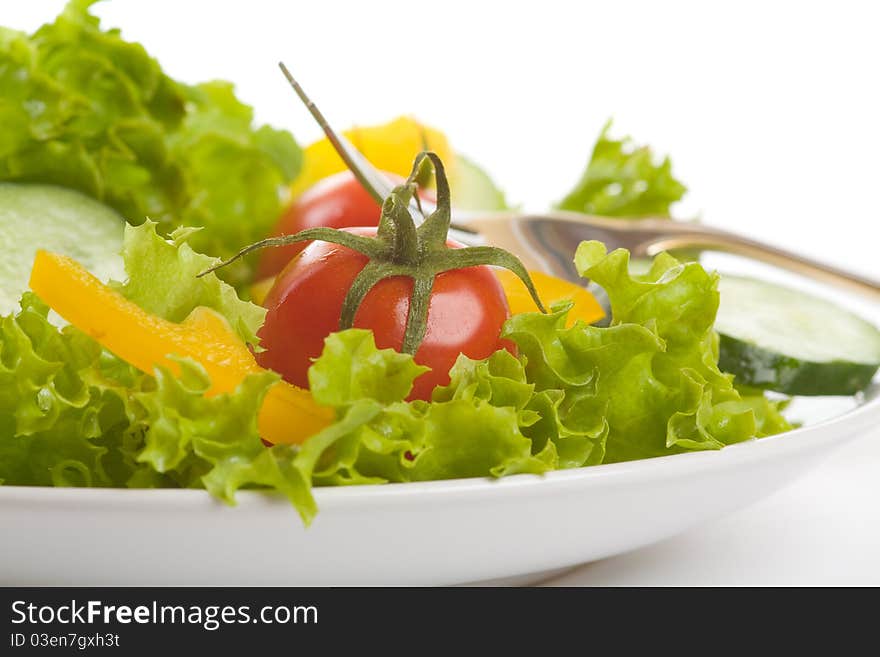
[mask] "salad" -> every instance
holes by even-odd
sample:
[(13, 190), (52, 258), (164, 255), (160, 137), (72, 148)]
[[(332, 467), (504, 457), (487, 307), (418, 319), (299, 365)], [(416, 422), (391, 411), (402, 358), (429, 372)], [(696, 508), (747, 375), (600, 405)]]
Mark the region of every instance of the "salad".
[[(347, 134), (371, 162), (398, 178), (399, 186), (380, 206), (361, 188), (324, 140), (302, 149), (288, 132), (253, 124), (252, 112), (224, 81), (187, 86), (167, 76), (141, 46), (102, 26), (89, 11), (92, 0), (72, 0), (57, 19), (29, 35), (0, 27), (0, 234), (8, 259), (0, 265), (0, 481), (3, 485), (203, 488), (230, 504), (241, 489), (274, 489), (287, 497), (306, 523), (317, 513), (312, 487), (535, 473), (710, 449), (784, 432), (792, 427), (782, 412), (791, 394), (854, 394), (868, 385), (880, 365), (880, 331), (830, 303), (758, 281), (720, 277), (697, 262), (662, 253), (636, 275), (625, 250), (608, 251), (597, 241), (571, 246), (578, 273), (604, 288), (611, 303), (607, 310), (584, 288), (524, 268), (514, 254), (490, 247), (464, 247), (447, 239), (451, 207), (490, 211), (506, 207), (505, 197), (486, 173), (451, 147), (443, 134), (407, 118)], [(577, 186), (558, 203), (564, 209), (619, 217), (668, 216), (687, 189), (673, 176), (669, 158), (658, 163), (650, 149), (612, 138), (605, 125)], [(430, 200), (438, 208), (417, 226), (409, 207), (410, 199)]]

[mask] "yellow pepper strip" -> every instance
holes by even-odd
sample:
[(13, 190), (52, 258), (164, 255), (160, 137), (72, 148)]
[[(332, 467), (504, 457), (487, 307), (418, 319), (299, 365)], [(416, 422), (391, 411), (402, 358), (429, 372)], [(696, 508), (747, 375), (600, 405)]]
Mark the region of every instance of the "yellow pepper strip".
[[(36, 254), (29, 285), (40, 298), (69, 322), (93, 338), (114, 354), (144, 372), (151, 374), (158, 365), (179, 373), (179, 365), (168, 356), (188, 357), (200, 363), (209, 374), (212, 384), (209, 394), (232, 392), (248, 374), (262, 371), (247, 347), (232, 330), (224, 318), (209, 308), (198, 308), (182, 323), (174, 323), (149, 313), (102, 283), (77, 262), (68, 257), (40, 250)], [(307, 391), (280, 381), (268, 390), (258, 417), (258, 428), (262, 437), (271, 443), (300, 443), (333, 421), (333, 410), (318, 405)]]
[[(414, 157), (426, 148), (437, 153), (451, 175), (455, 170), (455, 156), (444, 134), (407, 116), (401, 116), (385, 124), (370, 126), (356, 126), (342, 133), (376, 168), (405, 177), (409, 175)], [(292, 185), (291, 192), (294, 197), (323, 178), (345, 170), (346, 166), (327, 139), (323, 138), (305, 148), (303, 155), (303, 168)]]
[[(568, 315), (566, 325), (571, 326), (578, 318), (589, 324), (600, 319), (605, 315), (602, 307), (589, 291), (578, 285), (539, 271), (529, 271), (530, 276), (543, 303), (547, 306), (554, 302), (562, 300), (570, 300), (575, 303)], [(525, 286), (513, 272), (505, 269), (495, 269), (495, 274), (500, 281), (507, 297), (511, 315), (527, 312), (537, 312), (538, 309)]]

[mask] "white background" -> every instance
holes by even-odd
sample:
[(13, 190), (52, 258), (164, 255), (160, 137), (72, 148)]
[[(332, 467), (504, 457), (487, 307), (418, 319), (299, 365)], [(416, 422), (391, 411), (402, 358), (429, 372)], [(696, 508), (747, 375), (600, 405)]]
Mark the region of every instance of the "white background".
[[(141, 41), (173, 77), (192, 82), (219, 77), (235, 81), (241, 98), (256, 106), (258, 119), (290, 129), (305, 144), (320, 134), (279, 74), (275, 63), (282, 58), (336, 125), (370, 124), (407, 112), (446, 131), (455, 147), (484, 165), (513, 201), (538, 209), (561, 197), (577, 179), (604, 120), (614, 116), (616, 134), (626, 133), (673, 157), (674, 170), (692, 191), (679, 213), (742, 231), (880, 276), (874, 240), (880, 221), (880, 97), (878, 24), (870, 2), (583, 2), (551, 0), (516, 2), (370, 0), (365, 2), (252, 0), (242, 1), (120, 0), (98, 4), (93, 10), (109, 25), (122, 26), (125, 37)], [(2, 24), (29, 30), (54, 17), (64, 0), (3, 1)]]
[[(393, 0), (284, 2), (263, 0), (228, 2), (127, 0), (99, 4), (94, 11), (129, 38), (141, 41), (173, 77), (190, 82), (219, 77), (234, 81), (244, 101), (256, 106), (258, 120), (289, 128), (303, 144), (319, 136), (317, 129), (284, 82), (275, 65), (282, 58), (336, 126), (381, 122), (400, 114), (411, 114), (446, 131), (454, 147), (484, 165), (512, 201), (539, 210), (561, 197), (576, 181), (605, 119), (615, 117), (615, 135), (627, 133), (672, 157), (675, 172), (691, 189), (678, 214), (744, 232), (879, 278), (880, 166), (880, 41), (871, 2), (560, 2), (406, 2)], [(844, 450), (811, 477), (761, 505), (669, 543), (597, 565), (564, 579), (562, 583), (880, 583), (880, 565), (870, 556), (880, 553), (880, 476), (880, 431), (871, 438)], [(3, 2), (2, 24), (28, 30), (55, 16), (63, 0)], [(832, 552), (835, 568), (822, 570)]]

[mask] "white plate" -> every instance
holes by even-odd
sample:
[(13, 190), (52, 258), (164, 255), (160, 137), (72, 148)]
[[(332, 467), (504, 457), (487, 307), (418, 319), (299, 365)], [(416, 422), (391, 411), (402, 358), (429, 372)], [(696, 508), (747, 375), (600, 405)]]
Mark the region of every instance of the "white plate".
[[(761, 499), (794, 480), (838, 446), (880, 425), (880, 380), (867, 395), (856, 398), (797, 398), (785, 414), (805, 426), (781, 435), (710, 451), (534, 475), (518, 475), (497, 480), (481, 479), (317, 489), (315, 495), (320, 511), (311, 528), (305, 529), (289, 503), (281, 497), (252, 491), (238, 494), (238, 507), (229, 507), (196, 490), (56, 489), (0, 486), (0, 585), (437, 585), (479, 582), (521, 583), (539, 580), (544, 574), (645, 546)], [(788, 283), (827, 297), (880, 324), (877, 305), (770, 269), (719, 254), (703, 255), (712, 268)]]
[(323, 585), (452, 584), (514, 577), (562, 568), (624, 552), (670, 536), (706, 520), (752, 503), (791, 481), (836, 447), (880, 424), (880, 396), (876, 386), (865, 402), (840, 416), (773, 437), (716, 450), (550, 473), (544, 476), (519, 475), (499, 480), (480, 479), (320, 489), (315, 494), (321, 511), (310, 529), (304, 529), (287, 501), (258, 491), (239, 494), (239, 506), (230, 508), (195, 490), (133, 490), (0, 487), (0, 583), (23, 585)]

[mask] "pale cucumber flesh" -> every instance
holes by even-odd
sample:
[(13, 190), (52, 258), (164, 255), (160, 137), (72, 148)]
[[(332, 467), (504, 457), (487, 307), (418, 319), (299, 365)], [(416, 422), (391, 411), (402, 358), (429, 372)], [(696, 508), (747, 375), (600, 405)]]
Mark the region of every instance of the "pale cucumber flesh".
[(794, 395), (847, 395), (855, 393), (869, 385), (880, 364), (880, 331), (872, 324), (831, 302), (802, 292), (768, 282), (724, 275), (719, 283), (720, 305), (715, 327), (720, 335), (720, 366), (722, 370), (734, 374), (738, 383)]
[(122, 278), (124, 272), (120, 255), (125, 222), (116, 212), (99, 202), (76, 191), (50, 185), (34, 184), (0, 183), (0, 252), (4, 253), (0, 261), (0, 316), (16, 311), (22, 293), (27, 289), (30, 272), (37, 249), (42, 249), (70, 256), (81, 263), (100, 279)]
[(502, 210), (507, 207), (504, 195), (494, 183), (487, 173), (472, 161), (461, 155), (457, 155), (456, 164), (450, 183), (453, 206), (461, 210), (481, 211)]

